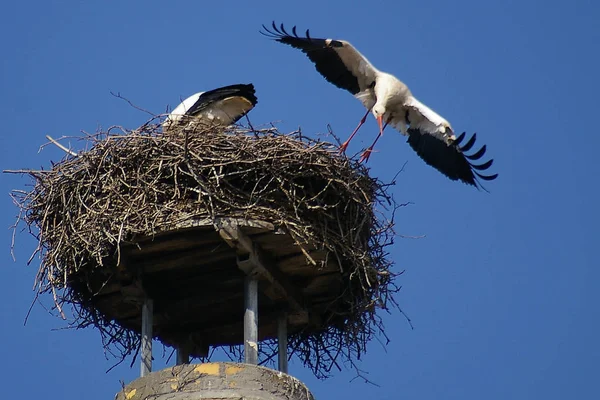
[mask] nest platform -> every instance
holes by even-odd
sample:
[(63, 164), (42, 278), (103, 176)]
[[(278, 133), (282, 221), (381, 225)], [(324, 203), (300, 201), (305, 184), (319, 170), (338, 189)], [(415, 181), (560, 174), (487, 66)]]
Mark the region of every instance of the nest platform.
[(393, 303), (392, 294), (397, 290), (386, 249), (393, 241), (392, 221), (378, 215), (377, 206), (393, 207), (393, 201), (385, 192), (386, 185), (368, 176), (365, 166), (338, 154), (336, 145), (303, 137), (300, 133), (282, 134), (275, 129), (257, 130), (238, 127), (205, 129), (201, 132), (174, 131), (164, 135), (157, 125), (147, 125), (133, 131), (103, 132), (85, 138), (86, 150), (65, 157), (48, 171), (19, 171), (35, 178), (32, 191), (13, 191), (13, 196), (20, 207), (22, 218), (39, 241), (41, 264), (36, 280), (39, 293), (52, 293), (57, 312), (64, 314), (65, 305), (72, 305), (75, 327), (93, 326), (99, 329), (106, 345), (119, 348), (122, 358), (139, 350), (142, 308), (145, 298), (151, 298), (154, 304), (152, 330), (155, 338), (168, 345), (187, 349), (192, 356), (207, 357), (209, 347), (225, 347), (234, 355), (234, 346), (243, 343), (244, 281), (249, 275), (259, 281), (259, 338), (268, 344), (260, 349), (264, 357), (269, 359), (268, 341), (276, 337), (277, 319), (286, 314), (289, 337), (288, 348), (318, 375), (325, 375), (340, 356), (352, 360), (360, 356), (372, 335), (384, 330), (377, 312)]
[(75, 275), (70, 282), (71, 288), (77, 292), (92, 290), (91, 305), (102, 314), (116, 321), (122, 326), (139, 333), (141, 328), (141, 307), (146, 296), (154, 301), (153, 332), (158, 339), (168, 345), (188, 348), (193, 357), (206, 356), (208, 347), (237, 345), (243, 342), (244, 280), (249, 274), (259, 279), (259, 340), (275, 338), (277, 334), (277, 319), (283, 313), (287, 314), (289, 333), (320, 331), (335, 320), (336, 315), (345, 315), (350, 311), (341, 297), (344, 279), (343, 270), (333, 256), (329, 259), (326, 251), (309, 246), (300, 247), (291, 236), (277, 229), (271, 222), (230, 218), (217, 218), (189, 222), (179, 227), (148, 237), (141, 237), (121, 247), (121, 262), (117, 265), (108, 265), (81, 279)]

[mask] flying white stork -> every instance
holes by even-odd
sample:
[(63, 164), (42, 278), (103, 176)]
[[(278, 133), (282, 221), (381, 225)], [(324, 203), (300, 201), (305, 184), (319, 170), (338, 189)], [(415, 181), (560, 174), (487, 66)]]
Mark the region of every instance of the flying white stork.
[(187, 98), (172, 111), (163, 123), (163, 130), (166, 131), (177, 126), (185, 126), (188, 128), (195, 128), (201, 126), (223, 125), (227, 126), (233, 124), (250, 111), (258, 103), (253, 84), (236, 84), (218, 88), (209, 91), (197, 93)]
[(477, 165), (470, 162), (481, 159), (487, 149), (485, 145), (470, 155), (465, 154), (475, 145), (476, 133), (464, 145), (460, 146), (465, 137), (463, 132), (457, 139), (450, 125), (446, 120), (415, 98), (405, 84), (392, 75), (378, 70), (354, 47), (348, 42), (343, 40), (311, 38), (307, 29), (305, 38), (298, 36), (294, 25), (290, 35), (282, 25), (278, 28), (273, 21), (271, 30), (263, 25), (262, 34), (275, 40), (301, 50), (315, 65), (317, 71), (330, 83), (353, 94), (368, 110), (347, 141), (341, 145), (340, 151), (345, 151), (350, 141), (366, 120), (371, 111), (378, 122), (379, 134), (371, 146), (362, 154), (360, 161), (367, 161), (376, 143), (388, 123), (408, 137), (408, 143), (426, 163), (435, 168), (452, 180), (457, 180), (478, 187), (478, 178), (487, 181), (495, 179), (498, 175), (484, 175), (477, 171), (487, 170), (492, 164), (493, 160)]

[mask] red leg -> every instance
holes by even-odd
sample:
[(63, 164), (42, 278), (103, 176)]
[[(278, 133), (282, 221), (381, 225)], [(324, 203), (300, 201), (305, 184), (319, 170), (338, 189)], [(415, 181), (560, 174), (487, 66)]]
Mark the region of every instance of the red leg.
[(341, 153), (345, 152), (347, 147), (349, 144), (351, 140), (355, 135), (359, 129), (365, 122), (370, 110), (367, 110), (366, 114), (363, 117), (360, 121), (358, 125), (350, 136), (340, 147), (340, 153)]
[(359, 162), (367, 162), (373, 149), (375, 145), (379, 139), (383, 134), (383, 132), (389, 123), (387, 121), (384, 126), (381, 129), (375, 140), (372, 144), (368, 149), (364, 151), (359, 160)]

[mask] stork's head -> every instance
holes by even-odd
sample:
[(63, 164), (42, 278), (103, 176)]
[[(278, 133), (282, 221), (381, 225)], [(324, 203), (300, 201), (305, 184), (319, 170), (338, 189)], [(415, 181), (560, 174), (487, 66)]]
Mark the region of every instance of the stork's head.
[(382, 104), (378, 102), (378, 103), (375, 104), (372, 109), (372, 113), (376, 119), (381, 118), (383, 118), (385, 113), (386, 113), (386, 107)]
[(381, 133), (383, 130), (383, 122), (385, 115), (387, 111), (385, 105), (381, 102), (378, 101), (373, 107), (372, 109), (372, 113), (376, 119), (378, 123)]

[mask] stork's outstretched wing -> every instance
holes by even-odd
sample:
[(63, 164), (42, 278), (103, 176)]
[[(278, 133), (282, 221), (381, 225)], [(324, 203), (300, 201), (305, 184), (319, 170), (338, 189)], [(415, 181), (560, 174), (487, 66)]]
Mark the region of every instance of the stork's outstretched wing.
[(278, 27), (273, 21), (271, 29), (263, 25), (262, 34), (277, 41), (302, 50), (314, 64), (317, 70), (326, 80), (338, 87), (348, 91), (363, 101), (360, 96), (362, 92), (371, 91), (378, 71), (359, 51), (347, 41), (331, 39), (311, 38), (308, 29), (305, 33), (306, 37), (299, 37), (295, 25), (289, 34), (282, 24)]
[(471, 154), (467, 154), (475, 144), (476, 138), (476, 133), (461, 147), (461, 144), (465, 137), (465, 133), (463, 133), (457, 138), (449, 143), (440, 137), (418, 129), (408, 128), (408, 143), (425, 162), (445, 175), (452, 180), (459, 180), (467, 184), (479, 187), (479, 179), (490, 181), (495, 179), (499, 174), (485, 175), (479, 172), (486, 171), (493, 163), (493, 158), (481, 164), (475, 164), (471, 161), (476, 161), (482, 158), (487, 150), (485, 144), (477, 151)]

